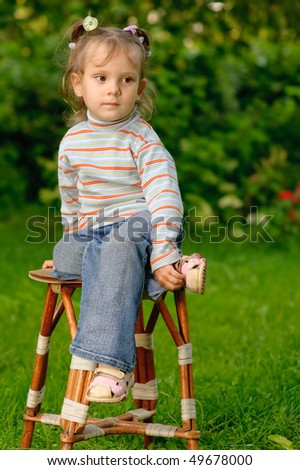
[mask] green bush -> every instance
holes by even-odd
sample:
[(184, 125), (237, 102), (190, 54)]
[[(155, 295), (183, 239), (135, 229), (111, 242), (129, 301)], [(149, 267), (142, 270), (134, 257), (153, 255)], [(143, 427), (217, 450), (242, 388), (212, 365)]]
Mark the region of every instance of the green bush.
[[(300, 90), (300, 64), (298, 22), (300, 15), (300, 7), (287, 1), (270, 5), (267, 1), (253, 1), (242, 6), (238, 1), (226, 2), (215, 2), (183, 0), (175, 5), (166, 0), (159, 2), (147, 0), (141, 3), (135, 0), (129, 4), (122, 1), (73, 1), (65, 4), (33, 0), (25, 2), (12, 2), (8, 5), (2, 5), (0, 41), (2, 105), (0, 112), (0, 129), (2, 142), (1, 165), (5, 168), (3, 182), (0, 186), (1, 196), (5, 202), (0, 209), (0, 215), (4, 216), (23, 202), (39, 199), (46, 204), (59, 203), (56, 183), (56, 154), (59, 142), (66, 129), (63, 119), (64, 104), (60, 94), (60, 70), (56, 63), (57, 50), (68, 27), (77, 17), (84, 17), (89, 11), (104, 23), (122, 26), (136, 22), (148, 30), (152, 39), (152, 52), (150, 75), (158, 87), (157, 112), (151, 122), (176, 161), (186, 212), (192, 207), (203, 218), (214, 215), (224, 222), (237, 213), (247, 218), (251, 207), (257, 206), (261, 212), (273, 215), (272, 226), (278, 234), (282, 228), (281, 202), (277, 195), (282, 189), (294, 190), (299, 182)], [(298, 230), (298, 225), (288, 219), (286, 229)]]

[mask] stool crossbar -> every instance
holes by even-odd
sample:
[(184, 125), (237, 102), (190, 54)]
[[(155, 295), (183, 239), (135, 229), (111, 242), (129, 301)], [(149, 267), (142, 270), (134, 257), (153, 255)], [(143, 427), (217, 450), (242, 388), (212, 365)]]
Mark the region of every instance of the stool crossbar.
[[(63, 281), (51, 277), (51, 268), (29, 271), (29, 278), (47, 284), (46, 296), (37, 345), (32, 378), (27, 399), (23, 433), (21, 441), (21, 448), (31, 448), (36, 423), (61, 426), (60, 445), (61, 450), (71, 450), (75, 443), (92, 438), (118, 434), (138, 434), (144, 436), (144, 447), (148, 448), (155, 437), (178, 438), (187, 440), (187, 449), (198, 449), (200, 434), (196, 426), (196, 405), (194, 395), (192, 364), (192, 346), (190, 342), (187, 309), (184, 289), (174, 292), (175, 320), (165, 302), (165, 296), (154, 303), (146, 323), (143, 308), (143, 300), (140, 306), (135, 333), (137, 360), (135, 371), (135, 383), (132, 389), (132, 395), (136, 408), (120, 415), (100, 419), (89, 417), (89, 403), (86, 399), (86, 392), (97, 364), (91, 361), (72, 356), (69, 375), (64, 398), (60, 414), (40, 411), (45, 393), (48, 360), (51, 337), (61, 317), (65, 312), (71, 337), (76, 337), (77, 323), (72, 297), (75, 290), (81, 287), (81, 280)], [(163, 319), (178, 350), (178, 360), (181, 402), (181, 426), (171, 426), (153, 422), (158, 398), (158, 390), (154, 364), (153, 332), (160, 314)]]

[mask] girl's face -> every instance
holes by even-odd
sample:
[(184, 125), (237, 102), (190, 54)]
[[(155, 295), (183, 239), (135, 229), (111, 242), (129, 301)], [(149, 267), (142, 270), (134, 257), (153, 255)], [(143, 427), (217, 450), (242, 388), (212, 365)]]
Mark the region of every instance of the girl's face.
[(128, 115), (133, 109), (139, 97), (142, 93), (147, 83), (146, 79), (140, 79), (140, 68), (138, 51), (133, 46), (130, 55), (118, 50), (107, 59), (107, 52), (105, 43), (96, 47), (90, 46), (83, 74), (72, 73), (71, 78), (74, 91), (77, 96), (82, 98), (92, 118), (106, 122), (119, 120)]

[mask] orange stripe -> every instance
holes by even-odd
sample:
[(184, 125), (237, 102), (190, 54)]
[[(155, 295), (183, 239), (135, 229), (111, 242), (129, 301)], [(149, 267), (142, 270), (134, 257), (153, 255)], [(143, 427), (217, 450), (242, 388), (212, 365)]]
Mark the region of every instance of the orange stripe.
[(127, 213), (121, 213), (117, 216), (115, 217), (124, 217), (129, 216), (129, 217), (135, 214), (137, 214), (137, 212), (131, 212)]
[(164, 223), (160, 223), (152, 225), (153, 228), (156, 228), (162, 226), (172, 226), (178, 228), (178, 225), (170, 222), (166, 222)]
[(63, 199), (64, 203), (68, 204), (72, 204), (78, 202), (78, 198), (75, 198), (69, 201), (65, 201), (67, 200)]
[(128, 131), (124, 129), (121, 129), (120, 132), (121, 132), (128, 135), (132, 135), (137, 138), (138, 138), (144, 142), (146, 143), (149, 142), (145, 139), (144, 139), (142, 135), (136, 134), (133, 132)]
[(159, 210), (170, 208), (168, 209), (173, 209), (177, 210), (181, 215), (181, 212), (179, 208), (175, 206), (171, 205), (163, 205), (156, 209), (152, 211), (151, 210), (152, 214), (153, 214), (158, 211), (161, 211)]
[(141, 122), (145, 125), (150, 129), (152, 129), (151, 125), (146, 121), (145, 121), (141, 119)]
[(154, 176), (150, 179), (143, 185), (142, 184), (142, 189), (144, 189), (156, 179), (158, 178), (169, 177), (175, 180), (177, 179), (175, 178), (169, 174), (167, 173), (168, 174), (163, 174)]
[(70, 136), (74, 136), (82, 134), (90, 133), (94, 133), (95, 132), (94, 130), (84, 129), (82, 130), (68, 133), (65, 137), (66, 138)]
[(150, 142), (150, 143), (144, 146), (141, 150), (141, 152), (142, 152), (147, 149), (153, 146), (156, 146), (163, 147), (162, 143), (158, 142)]
[(132, 192), (134, 193), (129, 193), (119, 194), (103, 196), (88, 196), (80, 195), (79, 197), (82, 199), (91, 199), (102, 200), (121, 197), (136, 194), (140, 194), (140, 192)]
[(84, 186), (96, 184), (105, 184), (105, 181), (93, 180), (86, 182), (84, 182), (80, 180), (79, 179), (79, 183)]
[[(86, 217), (87, 216), (96, 214), (104, 211), (104, 209), (95, 209), (97, 210), (87, 212), (83, 212), (79, 211), (78, 214), (82, 216), (80, 219), (80, 220)], [(131, 216), (137, 213), (138, 212), (134, 211), (132, 212), (120, 213), (120, 214), (114, 217), (109, 217), (109, 219), (114, 218), (122, 217), (127, 216)], [(74, 215), (77, 215), (77, 213), (74, 213)], [(64, 215), (68, 215), (69, 214), (64, 214)], [(63, 213), (61, 214), (63, 215)]]
[(84, 217), (88, 215), (92, 215), (97, 213), (101, 213), (100, 212), (104, 210), (102, 209), (100, 210), (99, 208), (93, 211), (87, 212), (83, 212), (79, 211), (78, 214), (82, 215)]
[(75, 187), (72, 187), (61, 185), (58, 187), (62, 189), (77, 190), (77, 189), (76, 185)]
[(75, 227), (73, 227), (69, 229), (65, 229), (64, 231), (65, 233), (68, 232), (72, 232), (76, 230), (76, 231), (81, 229), (82, 228), (88, 223), (88, 219), (86, 219), (83, 223)]
[(162, 159), (158, 159), (150, 161), (145, 164), (145, 166), (147, 166), (160, 162), (165, 162), (165, 161), (167, 162), (168, 160), (164, 158), (160, 158)]
[(165, 192), (169, 192), (173, 193), (177, 195), (179, 195), (179, 193), (177, 191), (165, 189), (161, 191), (155, 195), (149, 200), (149, 205), (153, 200), (154, 199), (162, 193)]
[(120, 166), (104, 166), (88, 164), (76, 164), (71, 166), (73, 167), (71, 168), (92, 168), (104, 170), (131, 170), (135, 168), (135, 166), (122, 167)]
[(130, 151), (130, 148), (128, 147), (124, 148), (114, 147), (104, 147), (96, 148), (90, 147), (92, 148), (66, 148), (65, 151), (82, 152), (86, 152), (90, 151), (93, 152), (111, 150), (117, 151), (119, 152)]
[(173, 247), (174, 245), (174, 243), (170, 240), (161, 240), (157, 241), (153, 241), (152, 244), (155, 245), (160, 245), (166, 243), (166, 242), (172, 245)]
[(158, 257), (151, 261), (151, 265), (155, 264), (158, 261), (164, 258), (169, 256), (171, 254), (177, 250), (173, 249), (172, 251), (166, 254), (164, 254)]

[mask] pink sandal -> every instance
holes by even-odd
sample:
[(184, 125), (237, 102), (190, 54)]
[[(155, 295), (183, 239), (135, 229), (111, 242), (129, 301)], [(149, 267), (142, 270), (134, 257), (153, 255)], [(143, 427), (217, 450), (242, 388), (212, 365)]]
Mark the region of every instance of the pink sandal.
[(201, 257), (200, 253), (195, 253), (189, 256), (183, 256), (175, 265), (176, 270), (185, 276), (186, 288), (194, 292), (201, 294), (203, 294), (205, 290), (206, 274), (206, 259)]
[(133, 386), (134, 382), (134, 376), (133, 372), (125, 373), (113, 367), (105, 365), (99, 365), (95, 370), (94, 375), (87, 392), (87, 399), (91, 402), (114, 403), (125, 400), (129, 391)]

